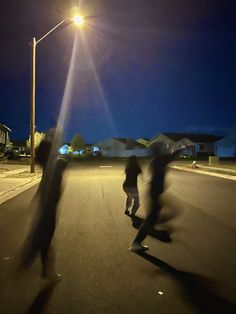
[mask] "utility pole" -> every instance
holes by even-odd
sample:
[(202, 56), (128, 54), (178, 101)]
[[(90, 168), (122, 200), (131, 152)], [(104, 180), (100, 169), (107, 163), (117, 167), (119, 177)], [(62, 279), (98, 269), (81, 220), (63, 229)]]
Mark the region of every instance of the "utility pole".
[(30, 116), (30, 171), (31, 173), (35, 173), (35, 91), (36, 81), (35, 83), (36, 75), (36, 39), (37, 38), (33, 37), (32, 46), (32, 62), (31, 81), (31, 97)]

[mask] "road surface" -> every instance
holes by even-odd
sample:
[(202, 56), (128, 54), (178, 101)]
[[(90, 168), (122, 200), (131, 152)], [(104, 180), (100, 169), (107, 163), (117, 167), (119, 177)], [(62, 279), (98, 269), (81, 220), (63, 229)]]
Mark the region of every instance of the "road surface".
[[(162, 219), (173, 218), (156, 228), (169, 230), (172, 239), (171, 243), (160, 242), (155, 236), (146, 238), (145, 242), (150, 248), (147, 254), (139, 255), (131, 253), (128, 249), (137, 231), (137, 221), (132, 222), (130, 218), (124, 215), (124, 207), (125, 195), (122, 189), (122, 183), (124, 179), (124, 164), (109, 161), (108, 163), (85, 163), (69, 165), (64, 177), (64, 191), (60, 204), (58, 222), (54, 243), (56, 254), (56, 270), (62, 274), (63, 281), (54, 285), (46, 284), (40, 277), (40, 263), (38, 259), (27, 272), (20, 276), (15, 276), (14, 270), (17, 262), (18, 254), (32, 217), (31, 199), (36, 190), (36, 186), (28, 190), (0, 206), (0, 268), (1, 294), (0, 313), (14, 314), (19, 313), (81, 313), (154, 313), (234, 313), (236, 299), (236, 182), (215, 177), (174, 170), (169, 171), (167, 177), (167, 189), (163, 197), (164, 208), (162, 214)], [(147, 167), (143, 166), (145, 172), (139, 182), (141, 206), (137, 214), (143, 219), (148, 204), (147, 193), (149, 176)]]

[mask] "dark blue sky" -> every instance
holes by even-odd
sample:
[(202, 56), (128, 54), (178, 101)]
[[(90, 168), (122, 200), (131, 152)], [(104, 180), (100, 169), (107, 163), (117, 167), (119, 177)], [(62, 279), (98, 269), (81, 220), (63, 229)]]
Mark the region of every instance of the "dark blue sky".
[(80, 31), (73, 25), (66, 25), (57, 30), (37, 46), (37, 54), (36, 130), (45, 131), (53, 125), (61, 106), (71, 59), (73, 45), (77, 45), (74, 51), (74, 61), (69, 82), (69, 95), (66, 99), (66, 117), (64, 127), (65, 138), (68, 142), (77, 133), (82, 134), (88, 144), (113, 136), (138, 138), (143, 137), (149, 138), (160, 132), (199, 132), (225, 134), (236, 125), (236, 46), (235, 42), (236, 24), (236, 1), (180, 0), (87, 0), (79, 1), (57, 0), (2, 0), (0, 14), (0, 37), (1, 41), (0, 60), (0, 76), (1, 108), (0, 121), (12, 129), (11, 138), (21, 140), (29, 136), (30, 65), (30, 42), (33, 36), (39, 38), (64, 18), (69, 17), (69, 9), (80, 2), (82, 12), (90, 18)]

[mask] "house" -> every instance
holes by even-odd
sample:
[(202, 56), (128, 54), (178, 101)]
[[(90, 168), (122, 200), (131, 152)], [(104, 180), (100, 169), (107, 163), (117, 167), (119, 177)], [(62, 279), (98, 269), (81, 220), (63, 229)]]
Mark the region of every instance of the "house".
[(70, 153), (70, 143), (66, 143), (60, 147), (59, 150), (58, 150), (61, 155), (66, 155)]
[(0, 123), (0, 152), (5, 152), (10, 143), (9, 135), (9, 131), (10, 132), (12, 131), (5, 125)]
[(95, 147), (99, 147), (101, 152), (102, 156), (107, 157), (128, 157), (134, 155), (140, 157), (148, 156), (150, 154), (148, 149), (142, 144), (141, 144), (134, 140), (130, 139), (113, 137), (114, 138), (107, 139), (99, 142), (93, 145)]
[(174, 146), (177, 147), (184, 147), (187, 143), (187, 147), (183, 149), (182, 148), (181, 154), (186, 155), (192, 155), (193, 153), (194, 142), (179, 134), (169, 133), (160, 133), (151, 138), (147, 145), (147, 147), (151, 149), (152, 146), (156, 143), (164, 143), (167, 151), (172, 147)]
[(186, 147), (181, 150), (181, 154), (190, 156), (205, 155), (212, 155), (214, 152), (214, 144), (217, 140), (221, 139), (221, 137), (213, 135), (205, 134), (201, 134), (179, 133), (160, 133), (153, 137), (149, 142), (147, 146), (147, 147), (151, 147), (154, 143), (159, 142), (167, 143), (166, 144), (167, 148), (168, 148), (174, 145), (177, 147), (186, 146)]
[(214, 151), (216, 156), (221, 157), (236, 157), (236, 130), (227, 136), (215, 142), (215, 149)]
[(138, 138), (140, 139), (136, 139), (136, 143), (137, 142), (145, 146), (147, 146), (147, 145), (149, 141), (149, 139), (145, 138)]

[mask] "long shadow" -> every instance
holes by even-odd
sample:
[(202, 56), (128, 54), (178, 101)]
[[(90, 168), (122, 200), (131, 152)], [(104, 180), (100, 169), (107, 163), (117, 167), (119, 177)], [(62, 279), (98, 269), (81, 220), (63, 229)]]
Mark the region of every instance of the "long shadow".
[(57, 282), (53, 282), (48, 284), (47, 286), (40, 290), (40, 291), (34, 300), (30, 307), (25, 313), (26, 314), (42, 314), (46, 307), (54, 291), (55, 286), (59, 283), (58, 280)]
[(236, 303), (231, 302), (214, 293), (214, 289), (216, 284), (213, 280), (208, 279), (200, 275), (190, 273), (178, 270), (174, 268), (165, 262), (155, 257), (144, 252), (137, 253), (137, 254), (151, 263), (166, 271), (180, 281), (183, 287), (190, 302), (196, 306), (200, 311), (200, 313), (208, 314), (210, 313), (214, 313), (236, 314)]

